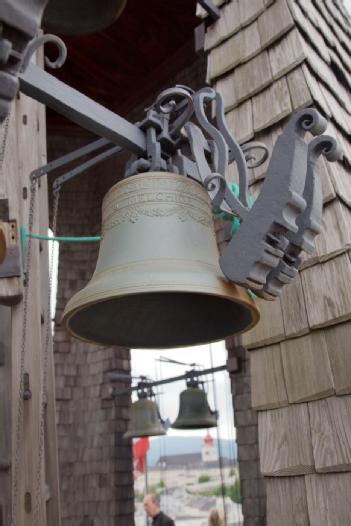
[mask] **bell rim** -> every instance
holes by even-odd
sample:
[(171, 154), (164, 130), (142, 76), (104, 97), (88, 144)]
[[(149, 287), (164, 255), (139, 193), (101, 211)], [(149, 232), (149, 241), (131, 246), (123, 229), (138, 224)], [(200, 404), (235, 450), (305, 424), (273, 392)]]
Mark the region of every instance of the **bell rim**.
[[(254, 327), (260, 320), (260, 310), (248, 293), (244, 288), (234, 284), (227, 284), (233, 286), (247, 297), (242, 299), (239, 297), (234, 298), (228, 294), (219, 295), (217, 291), (212, 293), (208, 291), (205, 292), (198, 290), (193, 286), (192, 290), (187, 289), (181, 290), (175, 287), (166, 289), (162, 288), (162, 292), (158, 290), (159, 294), (165, 293), (195, 293), (200, 295), (220, 298), (234, 303), (239, 304), (249, 311), (251, 316), (251, 323), (242, 329), (224, 337), (216, 338), (199, 343), (196, 345), (203, 345), (207, 343), (214, 343), (224, 340), (228, 337), (245, 333)], [(78, 334), (70, 327), (69, 323), (73, 316), (84, 309), (96, 304), (116, 298), (120, 298), (139, 295), (142, 292), (139, 290), (138, 292), (125, 294), (113, 295), (112, 292), (110, 296), (85, 302), (84, 305), (78, 305), (70, 310), (70, 301), (67, 305), (62, 316), (62, 322), (66, 330), (71, 336), (87, 343), (104, 347), (119, 346), (122, 344), (103, 344), (95, 340), (85, 338)], [(178, 344), (166, 347), (159, 347), (155, 346), (151, 347), (135, 345), (129, 348), (140, 349), (173, 349), (185, 347), (194, 345)], [(143, 292), (143, 295), (152, 294), (152, 292)]]

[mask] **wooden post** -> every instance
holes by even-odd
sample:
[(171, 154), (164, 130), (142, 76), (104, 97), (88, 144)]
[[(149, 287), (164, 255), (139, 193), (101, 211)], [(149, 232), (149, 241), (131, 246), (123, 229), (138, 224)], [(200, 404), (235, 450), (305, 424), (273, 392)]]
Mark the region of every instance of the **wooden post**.
[[(48, 247), (41, 247), (38, 241), (32, 240), (29, 279), (29, 295), (26, 332), (23, 336), (24, 302), (6, 301), (6, 297), (20, 299), (23, 292), (22, 277), (0, 277), (0, 487), (0, 524), (10, 523), (13, 494), (11, 490), (17, 461), (18, 470), (16, 500), (16, 526), (60, 526), (57, 450), (56, 439), (52, 343), (50, 337), (47, 379), (48, 388), (45, 421), (45, 446), (40, 471), (39, 464), (40, 426), (43, 368), (43, 355), (46, 336), (45, 321), (51, 322), (48, 310)], [(28, 228), (30, 193), (30, 172), (45, 163), (46, 149), (45, 108), (24, 95), (18, 95), (12, 106), (4, 161), (0, 176), (0, 199), (7, 202), (8, 218), (0, 217), (2, 221), (15, 221), (14, 242), (20, 247), (19, 231), (22, 225)], [(42, 178), (36, 193), (33, 233), (47, 233), (48, 221), (47, 182)], [(19, 400), (20, 386), (21, 355), (25, 339), (24, 369), (29, 397)], [(16, 445), (17, 422), (20, 407), (22, 411), (20, 443)], [(19, 457), (16, 461), (16, 449)]]

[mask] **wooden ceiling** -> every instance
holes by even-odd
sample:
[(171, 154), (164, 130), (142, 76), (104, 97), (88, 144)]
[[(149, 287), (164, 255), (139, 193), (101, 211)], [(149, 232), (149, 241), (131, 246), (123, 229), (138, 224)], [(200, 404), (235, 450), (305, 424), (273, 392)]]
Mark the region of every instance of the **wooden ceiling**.
[[(67, 46), (68, 57), (62, 69), (49, 71), (61, 80), (110, 109), (122, 115), (127, 115), (135, 106), (139, 105), (148, 97), (159, 90), (178, 73), (191, 64), (196, 58), (194, 50), (194, 28), (199, 22), (195, 15), (196, 5), (195, 0), (128, 0), (126, 7), (118, 20), (112, 25), (103, 31), (93, 34), (81, 36), (73, 36), (61, 35)], [(71, 127), (70, 123), (53, 112), (48, 111), (48, 128), (54, 133)]]

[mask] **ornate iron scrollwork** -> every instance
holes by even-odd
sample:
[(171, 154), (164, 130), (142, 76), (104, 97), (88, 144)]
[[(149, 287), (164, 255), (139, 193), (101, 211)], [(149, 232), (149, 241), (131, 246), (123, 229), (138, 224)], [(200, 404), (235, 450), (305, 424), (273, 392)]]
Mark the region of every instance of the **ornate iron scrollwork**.
[[(239, 218), (240, 224), (220, 258), (221, 269), (228, 279), (252, 290), (265, 299), (273, 299), (281, 294), (282, 288), (296, 276), (301, 260), (300, 251), (313, 251), (313, 241), (320, 229), (322, 213), (321, 187), (317, 172), (317, 158), (323, 154), (330, 162), (340, 158), (340, 150), (333, 138), (323, 135), (306, 144), (304, 137), (307, 131), (318, 136), (325, 131), (327, 122), (314, 109), (308, 108), (294, 114), (275, 144), (261, 191), (251, 209), (248, 203), (248, 169), (256, 168), (268, 159), (268, 148), (261, 143), (251, 142), (241, 145), (233, 137), (226, 122), (222, 96), (209, 86), (196, 92), (184, 86), (177, 86), (161, 93), (147, 112), (147, 117), (139, 126), (146, 131), (153, 129), (152, 140), (147, 143), (148, 157), (155, 161), (147, 165), (173, 171), (193, 178), (202, 184), (208, 192), (213, 206), (227, 217)], [(238, 175), (238, 196), (234, 192), (228, 176), (228, 166), (235, 162)], [(145, 159), (139, 159), (132, 165), (135, 171), (136, 162), (146, 167)], [(213, 122), (208, 116), (212, 104)], [(133, 170), (129, 168), (127, 175), (133, 175)], [(161, 146), (155, 151), (157, 142)]]

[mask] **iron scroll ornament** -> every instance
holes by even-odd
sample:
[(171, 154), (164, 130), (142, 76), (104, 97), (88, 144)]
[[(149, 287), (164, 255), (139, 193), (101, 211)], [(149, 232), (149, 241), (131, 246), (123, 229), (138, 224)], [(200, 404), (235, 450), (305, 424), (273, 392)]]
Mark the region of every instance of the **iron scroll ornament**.
[[(213, 206), (226, 217), (239, 218), (240, 226), (234, 234), (220, 257), (220, 267), (228, 280), (250, 289), (266, 300), (272, 300), (281, 295), (284, 286), (293, 280), (302, 261), (301, 252), (313, 253), (314, 239), (321, 229), (323, 202), (317, 160), (322, 154), (332, 163), (341, 157), (341, 149), (333, 138), (323, 134), (328, 124), (314, 108), (306, 108), (293, 115), (274, 146), (262, 188), (251, 208), (248, 203), (248, 169), (256, 167), (267, 160), (268, 150), (265, 145), (255, 142), (239, 145), (231, 133), (225, 119), (223, 97), (213, 89), (208, 87), (195, 92), (184, 86), (177, 86), (161, 93), (152, 107), (147, 110), (148, 114), (167, 121), (159, 127), (163, 131), (155, 135), (156, 141), (166, 141), (167, 148), (158, 148), (165, 166), (172, 171), (193, 178), (202, 184), (208, 192)], [(234, 193), (228, 174), (228, 168), (231, 163), (235, 163), (238, 175), (238, 196)], [(307, 131), (317, 137), (308, 143), (304, 141)], [(191, 159), (195, 160), (196, 170), (188, 171)], [(258, 160), (252, 155), (253, 150), (262, 154)], [(212, 104), (213, 121), (207, 117)]]

